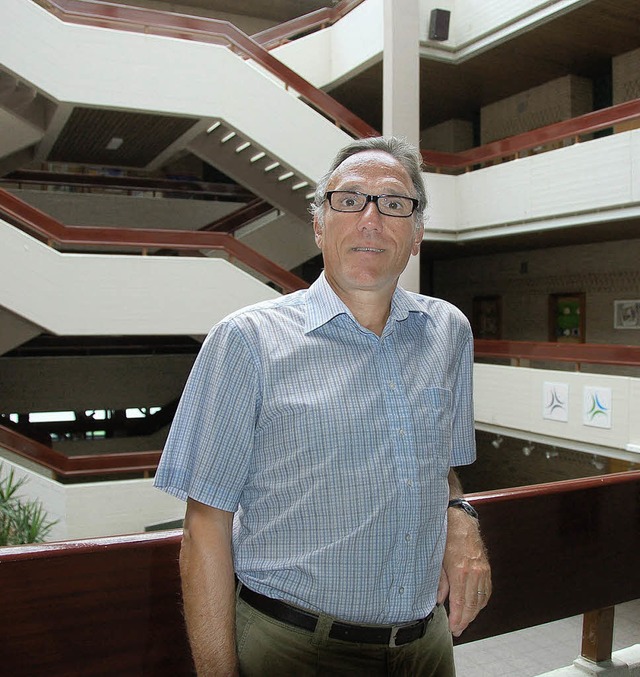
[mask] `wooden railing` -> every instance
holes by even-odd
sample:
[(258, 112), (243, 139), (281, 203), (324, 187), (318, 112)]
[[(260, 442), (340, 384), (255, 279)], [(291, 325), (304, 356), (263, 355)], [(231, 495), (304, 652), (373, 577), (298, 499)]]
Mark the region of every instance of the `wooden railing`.
[(331, 8), (325, 7), (270, 28), (253, 35), (253, 39), (260, 43), (264, 48), (271, 49), (290, 41), (299, 35), (317, 31), (333, 25), (365, 0), (343, 0)]
[[(101, 674), (122, 675), (147, 674), (176, 677), (193, 674), (181, 610), (178, 556), (181, 540), (179, 530), (159, 533), (5, 548), (0, 550), (0, 588), (3, 592), (3, 612), (0, 616), (0, 635), (3, 640), (2, 667), (5, 674), (59, 676)], [(610, 616), (613, 605), (640, 597), (640, 547), (640, 471), (471, 495), (470, 500), (478, 510), (493, 569), (494, 592), (489, 604), (457, 642), (468, 642), (584, 613), (587, 629), (596, 614)], [(589, 635), (581, 647), (583, 656), (599, 662), (610, 658), (611, 632)], [(580, 650), (580, 638), (576, 636), (576, 656)]]
[(582, 137), (600, 131), (633, 121), (640, 121), (640, 98), (579, 116), (465, 151), (454, 153), (430, 151), (422, 151), (423, 161), (428, 168), (438, 171), (459, 172), (480, 168), (492, 163), (515, 159), (530, 151), (536, 152), (543, 151), (547, 147), (568, 140), (579, 142)]
[(43, 170), (16, 170), (0, 178), (0, 183), (21, 188), (34, 186), (47, 187), (57, 187), (79, 191), (96, 192), (104, 189), (110, 192), (121, 192), (127, 195), (143, 192), (147, 193), (213, 200), (221, 200), (227, 202), (244, 202), (255, 199), (255, 195), (245, 188), (237, 184), (204, 182), (193, 178), (178, 179), (131, 176), (94, 175), (79, 173), (41, 171)]
[(269, 203), (259, 198), (257, 198), (238, 209), (201, 228), (201, 230), (213, 232), (220, 232), (233, 233), (243, 226), (266, 214), (274, 209)]
[(97, 247), (113, 246), (135, 250), (147, 255), (150, 251), (167, 249), (184, 251), (217, 250), (225, 251), (231, 260), (237, 259), (287, 292), (308, 287), (307, 283), (228, 234), (213, 232), (109, 228), (68, 226), (27, 204), (7, 191), (0, 189), (0, 216), (10, 223), (45, 242), (50, 246), (63, 250), (71, 250), (75, 247)]
[(5, 426), (0, 425), (0, 448), (5, 450), (50, 471), (54, 478), (63, 482), (70, 479), (83, 478), (88, 481), (103, 476), (130, 475), (134, 474), (146, 477), (156, 472), (162, 451), (145, 451), (68, 456)]
[(567, 362), (574, 363), (578, 370), (583, 363), (617, 366), (640, 367), (640, 346), (607, 344), (565, 343), (494, 340), (487, 340), (475, 339), (474, 344), (475, 358), (487, 358), (508, 360), (517, 365), (524, 361)]

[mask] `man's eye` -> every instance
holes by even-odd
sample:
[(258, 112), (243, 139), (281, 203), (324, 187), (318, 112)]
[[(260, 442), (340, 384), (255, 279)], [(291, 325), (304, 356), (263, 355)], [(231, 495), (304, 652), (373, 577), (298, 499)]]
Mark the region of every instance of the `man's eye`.
[(344, 198), (343, 201), (344, 206), (354, 206), (356, 202), (355, 203), (355, 199), (351, 197), (346, 197), (348, 198)]
[(390, 200), (387, 202), (387, 206), (389, 209), (396, 210), (400, 209), (402, 205), (399, 201), (394, 200)]

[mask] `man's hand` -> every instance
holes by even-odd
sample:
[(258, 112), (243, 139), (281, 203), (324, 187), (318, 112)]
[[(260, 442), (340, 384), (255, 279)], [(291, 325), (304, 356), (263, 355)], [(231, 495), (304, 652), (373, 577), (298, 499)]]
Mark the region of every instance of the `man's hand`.
[(449, 597), (449, 624), (452, 635), (459, 637), (469, 624), (486, 605), (492, 592), (490, 567), (481, 536), (477, 520), (458, 508), (449, 508), (447, 512), (448, 530), (442, 570), (438, 590), (438, 603), (442, 604)]

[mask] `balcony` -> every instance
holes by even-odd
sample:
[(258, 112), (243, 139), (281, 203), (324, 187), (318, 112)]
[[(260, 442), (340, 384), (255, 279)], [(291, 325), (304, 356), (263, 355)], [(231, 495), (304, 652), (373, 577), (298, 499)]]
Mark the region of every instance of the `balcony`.
[[(181, 532), (167, 532), (6, 548), (0, 551), (0, 584), (3, 588), (5, 613), (0, 616), (0, 631), (5, 641), (2, 664), (8, 675), (152, 674), (177, 676), (193, 674), (180, 606), (178, 560)], [(614, 605), (640, 597), (640, 550), (637, 546), (640, 529), (640, 471), (594, 478), (476, 494), (469, 497), (481, 515), (484, 536), (492, 559), (495, 592), (489, 605), (458, 641), (469, 642), (584, 613), (582, 656), (604, 669), (610, 668)]]

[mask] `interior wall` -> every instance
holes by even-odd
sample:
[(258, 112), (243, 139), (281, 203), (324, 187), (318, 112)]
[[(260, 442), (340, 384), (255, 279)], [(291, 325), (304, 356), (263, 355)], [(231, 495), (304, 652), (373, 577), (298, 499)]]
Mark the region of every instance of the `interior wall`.
[(0, 413), (22, 413), (44, 411), (80, 411), (96, 409), (121, 409), (139, 407), (162, 406), (176, 399), (180, 396), (195, 357), (191, 354), (177, 355), (157, 355), (25, 357), (0, 358)]
[(488, 105), (481, 109), (481, 143), (485, 144), (500, 139), (512, 136), (591, 112), (593, 105), (592, 83), (589, 79), (568, 75)]
[(16, 463), (4, 457), (7, 452), (1, 451), (0, 477), (4, 477), (13, 471), (16, 480), (26, 480), (18, 496), (24, 500), (35, 500), (41, 503), (48, 520), (56, 522), (46, 540), (55, 541), (139, 533), (154, 525), (181, 519), (184, 515), (185, 504), (178, 499), (155, 488), (152, 478), (64, 484), (25, 469), (22, 462)]
[(501, 296), (502, 322), (501, 339), (512, 340), (548, 341), (548, 300), (550, 294), (583, 292), (586, 296), (585, 342), (633, 345), (640, 345), (640, 329), (614, 329), (614, 301), (640, 299), (640, 239), (615, 242), (599, 243), (525, 251), (491, 254), (433, 262), (433, 295), (446, 299), (458, 306), (471, 320), (474, 296)]
[(640, 97), (640, 48), (613, 58), (612, 67), (613, 103), (617, 104), (635, 99)]
[[(640, 465), (543, 444), (532, 444), (527, 440), (514, 437), (499, 436), (483, 431), (476, 431), (477, 459), (474, 464), (456, 469), (466, 493), (484, 491), (595, 476), (613, 472), (620, 472), (639, 468)], [(492, 443), (501, 442), (497, 447)]]

